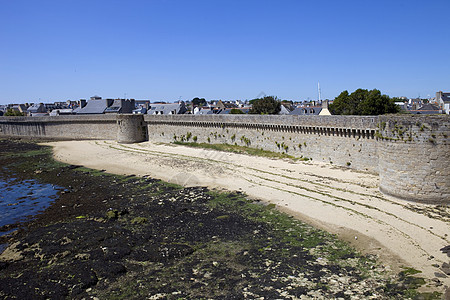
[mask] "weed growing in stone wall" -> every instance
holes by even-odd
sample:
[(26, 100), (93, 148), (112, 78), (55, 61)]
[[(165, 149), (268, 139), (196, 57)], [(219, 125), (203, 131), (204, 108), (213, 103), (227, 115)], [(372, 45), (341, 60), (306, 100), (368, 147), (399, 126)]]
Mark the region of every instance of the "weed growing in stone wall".
[(275, 143), (278, 148), (279, 149), (281, 150), (282, 149), (286, 152), (287, 152), (289, 148), (288, 144), (287, 146), (284, 142), (280, 143), (276, 142)]
[(193, 136), (193, 141), (196, 142), (197, 142), (197, 138), (198, 140), (197, 136)]
[(421, 125), (419, 130), (422, 131), (424, 131), (424, 129), (430, 129), (425, 125), (423, 124)]
[(379, 130), (376, 130), (375, 137), (380, 138), (378, 139), (383, 139), (383, 137)]
[(234, 142), (236, 138), (236, 136), (234, 133), (231, 137), (232, 142)]
[(251, 143), (250, 139), (244, 136), (243, 135), (240, 139), (242, 143), (243, 143), (247, 146), (249, 146)]
[(207, 139), (208, 143), (211, 143), (211, 140), (209, 136)]
[(189, 141), (192, 136), (192, 133), (190, 132), (189, 131), (186, 135), (186, 140)]
[(214, 136), (214, 139), (217, 139), (217, 137), (221, 137), (221, 135), (216, 132), (210, 132), (210, 136)]

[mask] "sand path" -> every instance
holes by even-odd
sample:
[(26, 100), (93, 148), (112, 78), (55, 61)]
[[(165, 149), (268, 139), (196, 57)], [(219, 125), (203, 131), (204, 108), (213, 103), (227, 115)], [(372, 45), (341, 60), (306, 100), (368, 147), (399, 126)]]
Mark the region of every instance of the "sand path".
[[(449, 262), (449, 257), (438, 250), (450, 244), (450, 207), (440, 207), (409, 202), (381, 194), (378, 189), (378, 176), (316, 162), (294, 162), (286, 160), (279, 160), (165, 144), (156, 144), (149, 142), (127, 145), (121, 144), (111, 141), (66, 141), (47, 143), (54, 147), (55, 158), (64, 162), (99, 169), (118, 174), (148, 175), (152, 177), (188, 186), (199, 185), (230, 190), (244, 191), (247, 195), (276, 204), (280, 209), (288, 212), (307, 222), (340, 236), (364, 252), (378, 255), (396, 272), (400, 266), (410, 266), (422, 271), (424, 276), (430, 279), (436, 278), (436, 273), (442, 273), (437, 266)], [(444, 286), (450, 286), (450, 278), (438, 278)]]

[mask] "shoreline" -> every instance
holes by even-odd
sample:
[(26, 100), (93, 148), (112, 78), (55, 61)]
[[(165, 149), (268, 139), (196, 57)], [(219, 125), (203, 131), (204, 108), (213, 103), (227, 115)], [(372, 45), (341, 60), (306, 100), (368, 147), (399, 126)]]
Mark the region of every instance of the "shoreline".
[[(286, 206), (276, 205), (239, 192), (222, 192), (201, 187), (184, 188), (146, 176), (116, 175), (75, 165), (62, 164), (52, 159), (50, 148), (42, 148), (29, 152), (24, 149), (33, 145), (11, 140), (8, 146), (11, 153), (0, 157), (0, 164), (13, 164), (22, 179), (35, 178), (43, 183), (56, 184), (65, 188), (50, 207), (30, 221), (21, 225), (21, 229), (7, 237), (9, 246), (0, 256), (0, 296), (37, 299), (58, 298), (102, 298), (114, 296), (118, 298), (146, 298), (189, 299), (202, 297), (217, 298), (225, 297), (283, 299), (348, 297), (370, 299), (404, 299), (425, 292), (444, 292), (444, 286), (431, 286), (412, 268), (405, 268), (398, 274), (373, 255), (362, 255), (334, 236), (276, 210), (286, 211)], [(174, 181), (186, 181), (185, 175), (174, 177)], [(428, 294), (431, 299), (439, 299), (436, 293)], [(101, 156), (105, 161), (109, 156)]]
[[(446, 235), (450, 230), (449, 214), (450, 208), (409, 202), (379, 193), (378, 180), (374, 175), (315, 162), (293, 162), (188, 147), (170, 144), (154, 144), (150, 142), (135, 144), (120, 144), (110, 141), (69, 141), (49, 143), (54, 149), (54, 158), (63, 162), (77, 164), (96, 169), (104, 169), (112, 173), (127, 175), (134, 174), (140, 176), (149, 175), (156, 178), (186, 186), (200, 185), (232, 191), (243, 191), (251, 197), (273, 203), (279, 207), (305, 216), (316, 224), (332, 233), (339, 234), (359, 249), (371, 250), (366, 253), (378, 254), (396, 269), (404, 263), (422, 271), (425, 278), (434, 279), (441, 270), (435, 267), (449, 262), (448, 257), (439, 250), (450, 244), (450, 238)], [(446, 286), (450, 286), (450, 279), (441, 277), (437, 279)]]

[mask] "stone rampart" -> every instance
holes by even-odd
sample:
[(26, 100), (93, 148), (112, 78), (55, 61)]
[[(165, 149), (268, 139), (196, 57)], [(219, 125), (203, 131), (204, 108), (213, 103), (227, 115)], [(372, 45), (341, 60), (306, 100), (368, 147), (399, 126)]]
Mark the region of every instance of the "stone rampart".
[(121, 114), (117, 116), (117, 124), (118, 128), (117, 137), (117, 141), (120, 143), (133, 143), (142, 142), (148, 139), (147, 132), (147, 127), (144, 121), (143, 115), (135, 114)]
[(314, 160), (380, 174), (380, 188), (383, 192), (409, 200), (433, 203), (450, 204), (450, 153), (449, 149), (450, 119), (448, 115), (421, 116), (401, 115), (369, 116), (271, 116), (249, 115), (147, 115), (143, 116), (127, 115), (94, 115), (90, 116), (27, 117), (0, 117), (0, 136), (21, 137), (25, 136), (62, 139), (107, 139), (127, 143), (149, 140), (156, 142), (170, 142), (177, 141), (205, 143), (227, 143), (286, 153), (294, 156), (311, 158)]
[(117, 124), (116, 115), (74, 115), (72, 116), (56, 116), (34, 117), (0, 117), (0, 136), (19, 137), (30, 137), (60, 139), (100, 139), (115, 140), (117, 137)]
[(278, 152), (284, 152), (294, 156), (301, 156), (317, 160), (377, 173), (378, 169), (377, 143), (375, 137), (377, 127), (378, 117), (332, 116), (289, 116), (233, 115), (205, 115), (201, 116), (189, 115), (150, 115), (145, 117), (148, 127), (149, 140), (160, 142), (167, 142), (180, 141), (206, 143), (226, 143), (253, 147)]
[(417, 115), (409, 116), (388, 115), (379, 117), (378, 149), (379, 157), (380, 190), (386, 193), (409, 200), (434, 203), (450, 203), (450, 117), (443, 115), (435, 115), (423, 116)]

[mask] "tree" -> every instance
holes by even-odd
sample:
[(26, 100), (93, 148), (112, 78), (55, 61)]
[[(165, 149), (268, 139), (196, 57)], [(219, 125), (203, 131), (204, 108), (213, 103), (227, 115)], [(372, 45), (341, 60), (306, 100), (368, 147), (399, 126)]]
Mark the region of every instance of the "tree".
[(244, 112), (242, 110), (233, 108), (233, 109), (230, 110), (230, 114), (244, 114)]
[(399, 112), (399, 107), (395, 104), (395, 100), (386, 95), (382, 95), (380, 91), (376, 89), (371, 90), (363, 89), (358, 89), (351, 94), (344, 90), (339, 96), (334, 99), (333, 103), (329, 105), (329, 109), (332, 114), (339, 115), (377, 115), (389, 113), (395, 113)]
[(277, 114), (280, 112), (281, 108), (281, 103), (276, 97), (272, 96), (265, 96), (267, 97), (252, 100), (252, 108), (249, 113), (254, 114)]
[(281, 103), (283, 105), (293, 105), (293, 101), (291, 100), (282, 100)]
[(200, 98), (196, 97), (192, 100), (192, 104), (195, 108), (195, 106), (205, 106), (207, 104), (205, 99), (204, 98)]
[(19, 111), (12, 109), (7, 109), (7, 110), (4, 115), (5, 116), (24, 116), (24, 114)]

